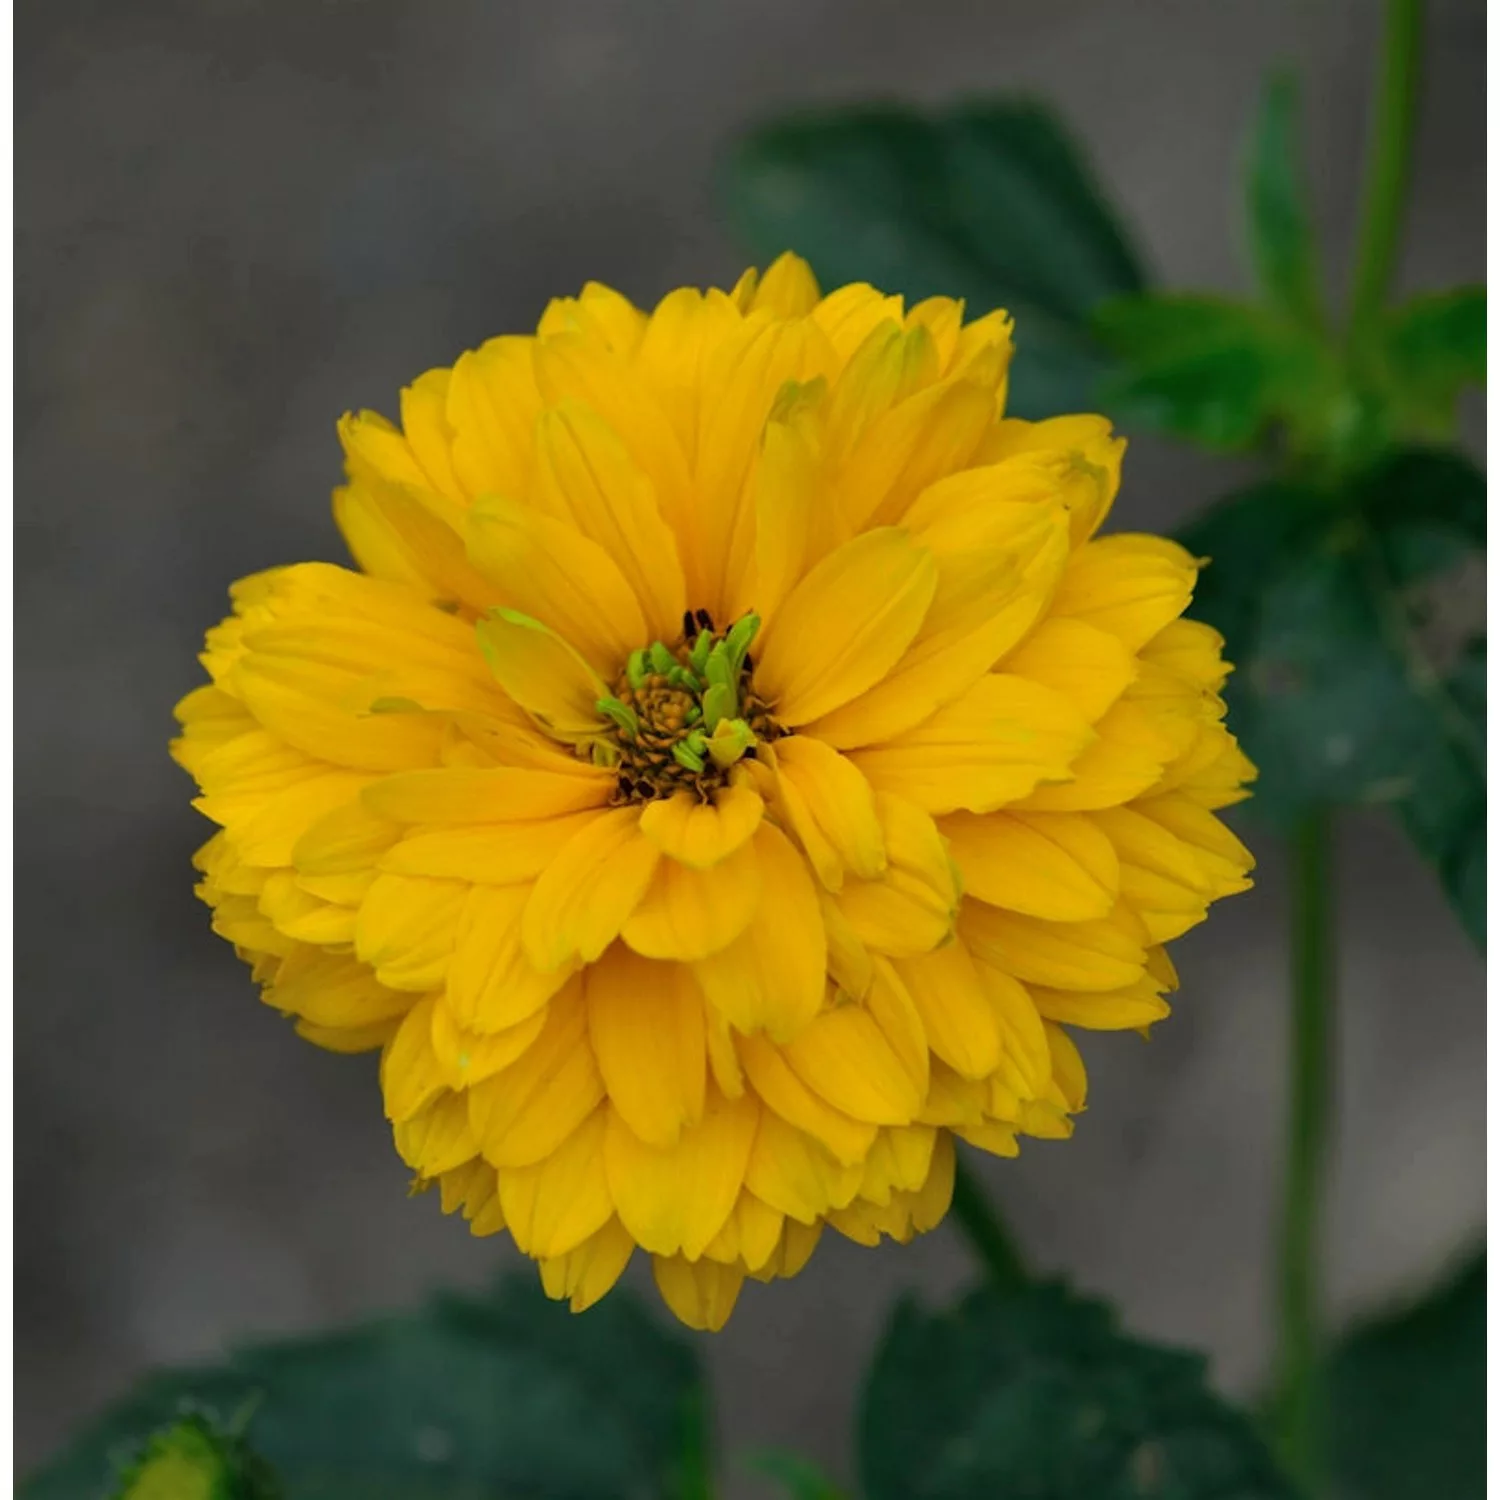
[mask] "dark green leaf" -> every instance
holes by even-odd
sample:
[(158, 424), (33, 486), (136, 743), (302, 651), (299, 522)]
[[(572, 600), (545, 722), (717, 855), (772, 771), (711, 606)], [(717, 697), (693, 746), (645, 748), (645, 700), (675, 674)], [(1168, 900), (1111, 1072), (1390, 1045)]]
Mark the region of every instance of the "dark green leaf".
[(1315, 328), (1321, 316), (1316, 254), (1299, 149), (1299, 112), (1295, 81), (1289, 74), (1272, 78), (1266, 87), (1252, 140), (1247, 170), (1248, 212), (1251, 251), (1259, 279), (1269, 298), (1296, 321)]
[(312, 1338), (246, 1350), (218, 1370), (176, 1372), (152, 1378), (103, 1416), (21, 1489), (25, 1500), (82, 1500), (106, 1491), (113, 1471), (190, 1399), (223, 1413), (258, 1397), (248, 1439), (280, 1475), (288, 1500), (624, 1500), (694, 1495), (688, 1466), (700, 1461), (706, 1440), (698, 1372), (692, 1352), (619, 1292), (581, 1317), (545, 1300), (530, 1277), (506, 1281), (493, 1299), (443, 1297), (419, 1313)]
[(1018, 415), (1035, 416), (1087, 407), (1104, 364), (1085, 323), (1090, 310), (1102, 299), (1138, 290), (1144, 282), (1134, 253), (1080, 153), (1054, 115), (1038, 104), (986, 101), (928, 114), (888, 105), (790, 118), (758, 130), (741, 144), (728, 165), (726, 185), (732, 219), (748, 245), (766, 260), (789, 248), (807, 257), (825, 286), (864, 280), (915, 299), (936, 295), (963, 297), (972, 316), (1005, 306), (1016, 318), (1018, 351), (1011, 379), (1011, 407)]
[(1486, 289), (1475, 286), (1417, 297), (1389, 313), (1378, 345), (1376, 377), (1392, 409), (1392, 423), (1400, 434), (1417, 437), (1446, 438), (1454, 431), (1457, 399), (1464, 387), (1486, 383)]
[(1441, 1288), (1416, 1305), (1364, 1326), (1341, 1341), (1333, 1356), (1329, 1377), (1332, 1466), (1340, 1500), (1479, 1500), (1485, 1493), (1485, 1373), (1486, 1274), (1482, 1251)]
[(1286, 1500), (1292, 1494), (1246, 1417), (1218, 1399), (1206, 1386), (1200, 1357), (1135, 1341), (1121, 1334), (1108, 1310), (1053, 1285), (1006, 1293), (988, 1289), (973, 1294), (950, 1313), (933, 1315), (902, 1303), (871, 1374), (860, 1414), (860, 1466), (866, 1500), (1143, 1500)]
[(1122, 422), (1150, 425), (1210, 448), (1227, 450), (1248, 449), (1275, 423), (1283, 423), (1298, 434), (1322, 430), (1338, 392), (1338, 376), (1330, 354), (1313, 334), (1274, 311), (1221, 298), (1192, 295), (1146, 295), (1118, 299), (1097, 309), (1095, 327), (1122, 367), (1103, 389), (1104, 406)]
[(1483, 748), (1483, 586), (1478, 554), (1484, 543), (1484, 479), (1455, 452), (1401, 450), (1340, 494), (1273, 481), (1224, 502), (1199, 519), (1182, 537), (1189, 550), (1212, 560), (1202, 575), (1192, 612), (1226, 635), (1226, 654), (1238, 667), (1226, 690), (1231, 726), (1260, 770), (1254, 809), (1272, 821), (1287, 825), (1311, 804), (1390, 802), (1439, 874), (1470, 934), (1482, 942), (1485, 790)]

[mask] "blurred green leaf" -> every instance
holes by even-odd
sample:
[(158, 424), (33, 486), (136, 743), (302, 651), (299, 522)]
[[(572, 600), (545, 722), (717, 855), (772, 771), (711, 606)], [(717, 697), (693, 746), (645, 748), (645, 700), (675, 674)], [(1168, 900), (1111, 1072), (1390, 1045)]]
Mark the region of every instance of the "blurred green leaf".
[(781, 1450), (763, 1450), (748, 1456), (744, 1466), (752, 1472), (762, 1475), (776, 1483), (790, 1500), (844, 1500), (843, 1492), (813, 1462), (798, 1454)]
[(282, 1491), (266, 1464), (250, 1450), (232, 1422), (227, 1426), (203, 1413), (191, 1413), (152, 1435), (124, 1476), (116, 1492), (118, 1500), (280, 1500)]
[(698, 1500), (703, 1476), (689, 1471), (706, 1449), (707, 1437), (699, 1373), (693, 1351), (619, 1291), (581, 1317), (547, 1301), (529, 1276), (504, 1282), (492, 1299), (441, 1296), (421, 1312), (296, 1341), (247, 1349), (217, 1369), (155, 1375), (101, 1417), (20, 1489), (24, 1500), (80, 1500), (102, 1493), (148, 1435), (179, 1415), (185, 1401), (227, 1412), (258, 1396), (248, 1438), (280, 1476), (288, 1500), (648, 1500)]
[(1486, 289), (1475, 286), (1418, 297), (1387, 313), (1377, 349), (1377, 379), (1391, 408), (1392, 426), (1404, 435), (1442, 439), (1453, 433), (1458, 397), (1466, 386), (1484, 386), (1486, 373)]
[(1016, 319), (1018, 352), (1012, 372), (1010, 406), (1017, 415), (1038, 416), (1090, 407), (1104, 362), (1085, 320), (1100, 300), (1141, 289), (1144, 280), (1137, 257), (1081, 154), (1056, 116), (1039, 104), (987, 100), (927, 114), (895, 106), (872, 106), (794, 117), (761, 128), (742, 142), (727, 165), (726, 188), (732, 222), (754, 253), (767, 259), (789, 248), (807, 257), (825, 286), (864, 280), (915, 299), (936, 295), (963, 297), (974, 316), (1004, 306)]
[(1330, 1361), (1329, 1388), (1332, 1465), (1338, 1500), (1480, 1500), (1485, 1492), (1485, 1375), (1486, 1273), (1482, 1250), (1439, 1288), (1413, 1306), (1379, 1318), (1342, 1339)]
[(860, 1467), (866, 1500), (997, 1500), (998, 1496), (1054, 1500), (1285, 1500), (1293, 1494), (1246, 1417), (1217, 1398), (1206, 1386), (1202, 1358), (1138, 1342), (1121, 1334), (1110, 1311), (1054, 1285), (1007, 1292), (977, 1291), (949, 1313), (927, 1314), (908, 1301), (901, 1304), (869, 1378), (860, 1415)]
[(1392, 803), (1422, 852), (1432, 861), (1470, 935), (1482, 943), (1484, 885), (1483, 590), (1477, 557), (1485, 539), (1484, 478), (1461, 454), (1408, 448), (1337, 492), (1274, 480), (1223, 502), (1192, 524), (1181, 538), (1193, 553), (1208, 559), (1191, 612), (1223, 632), (1235, 671), (1226, 689), (1231, 725), (1260, 771), (1253, 811), (1286, 826), (1311, 804)]
[(1298, 322), (1312, 329), (1321, 321), (1317, 260), (1298, 140), (1300, 117), (1295, 80), (1286, 74), (1273, 77), (1266, 86), (1251, 141), (1247, 170), (1248, 219), (1251, 251), (1259, 279), (1270, 300)]
[(1271, 425), (1280, 421), (1297, 434), (1316, 433), (1327, 425), (1329, 410), (1338, 397), (1338, 373), (1332, 355), (1315, 335), (1277, 312), (1245, 303), (1207, 295), (1145, 295), (1114, 300), (1097, 309), (1093, 324), (1122, 367), (1103, 387), (1103, 404), (1121, 423), (1151, 426), (1210, 448), (1231, 451), (1252, 448)]

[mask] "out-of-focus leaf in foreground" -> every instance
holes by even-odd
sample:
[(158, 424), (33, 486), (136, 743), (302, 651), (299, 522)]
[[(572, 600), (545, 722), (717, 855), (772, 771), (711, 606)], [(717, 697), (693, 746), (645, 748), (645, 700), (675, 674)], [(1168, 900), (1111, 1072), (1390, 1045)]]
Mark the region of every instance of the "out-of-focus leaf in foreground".
[(214, 1369), (176, 1371), (151, 1377), (80, 1434), (20, 1490), (24, 1500), (79, 1500), (107, 1493), (150, 1435), (176, 1419), (186, 1403), (224, 1413), (255, 1402), (248, 1439), (279, 1476), (288, 1500), (694, 1500), (702, 1477), (689, 1471), (706, 1450), (704, 1403), (694, 1353), (619, 1291), (583, 1317), (545, 1299), (530, 1277), (507, 1280), (493, 1298), (440, 1297), (421, 1312), (305, 1339), (244, 1350)]
[(1288, 1500), (1293, 1494), (1248, 1419), (1209, 1390), (1201, 1357), (1132, 1340), (1120, 1331), (1108, 1309), (1053, 1285), (1006, 1292), (988, 1289), (973, 1293), (951, 1312), (932, 1314), (908, 1302), (900, 1305), (864, 1392), (859, 1432), (862, 1493), (870, 1500), (994, 1500), (1003, 1496), (1047, 1500)]
[(1145, 285), (1138, 257), (1079, 149), (1057, 117), (1041, 104), (985, 100), (929, 113), (892, 105), (792, 116), (753, 131), (727, 163), (726, 188), (732, 221), (751, 250), (766, 260), (788, 248), (806, 257), (826, 287), (862, 280), (915, 300), (935, 295), (963, 297), (971, 317), (1004, 307), (1016, 318), (1018, 347), (1011, 378), (1009, 410), (1025, 418), (1091, 408), (1106, 359), (1088, 324), (1093, 309), (1106, 299), (1137, 292)]

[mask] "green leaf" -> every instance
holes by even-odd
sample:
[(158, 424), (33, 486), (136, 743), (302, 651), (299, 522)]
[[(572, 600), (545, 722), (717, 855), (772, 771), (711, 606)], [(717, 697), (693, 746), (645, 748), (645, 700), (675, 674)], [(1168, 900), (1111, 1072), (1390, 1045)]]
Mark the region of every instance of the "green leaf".
[(1226, 689), (1230, 725), (1261, 772), (1252, 811), (1288, 827), (1310, 805), (1372, 802), (1391, 803), (1423, 854), (1433, 863), (1461, 919), (1477, 942), (1483, 940), (1484, 805), (1483, 592), (1479, 554), (1485, 540), (1484, 479), (1461, 454), (1408, 448), (1336, 493), (1276, 480), (1230, 498), (1196, 521), (1181, 538), (1190, 551), (1209, 559), (1191, 613), (1222, 631), (1235, 672)]
[(1315, 329), (1321, 318), (1317, 260), (1298, 141), (1300, 114), (1294, 78), (1281, 74), (1268, 81), (1251, 143), (1247, 169), (1248, 220), (1251, 251), (1260, 282), (1271, 301), (1296, 321)]
[(795, 116), (754, 131), (726, 164), (725, 187), (732, 223), (754, 252), (767, 260), (789, 247), (807, 258), (825, 287), (860, 280), (918, 299), (936, 295), (963, 297), (973, 317), (1003, 306), (1017, 319), (1017, 354), (1011, 376), (1010, 407), (1018, 415), (1039, 416), (1087, 407), (1105, 362), (1085, 323), (1092, 308), (1106, 298), (1139, 290), (1144, 280), (1136, 255), (1077, 146), (1054, 115), (1039, 104), (986, 100), (928, 114), (890, 105)]
[(1390, 406), (1392, 425), (1398, 433), (1409, 437), (1448, 438), (1454, 430), (1458, 397), (1466, 386), (1484, 386), (1486, 373), (1486, 295), (1484, 287), (1473, 286), (1418, 297), (1389, 312), (1378, 340), (1376, 380)]
[(1329, 1394), (1332, 1464), (1340, 1500), (1478, 1500), (1485, 1494), (1485, 1375), (1486, 1275), (1483, 1251), (1466, 1262), (1450, 1280), (1417, 1304), (1367, 1324), (1341, 1340), (1329, 1364)]
[(1217, 1398), (1205, 1384), (1204, 1360), (1195, 1355), (1138, 1342), (1121, 1333), (1105, 1306), (1078, 1298), (1060, 1286), (1034, 1286), (1009, 1293), (985, 1288), (948, 1313), (930, 1314), (904, 1301), (878, 1355), (863, 1398), (859, 1427), (861, 1478), (866, 1500), (991, 1500), (1011, 1496), (1035, 1500), (1284, 1500), (1293, 1494), (1246, 1417)]
[(1231, 451), (1253, 447), (1275, 422), (1285, 424), (1299, 440), (1322, 432), (1339, 395), (1338, 371), (1331, 354), (1314, 334), (1272, 310), (1209, 295), (1147, 295), (1117, 299), (1098, 308), (1093, 325), (1122, 366), (1102, 390), (1104, 404), (1121, 422), (1152, 426), (1210, 448)]
[(220, 1368), (155, 1375), (108, 1411), (20, 1489), (24, 1500), (70, 1500), (102, 1493), (147, 1435), (178, 1416), (185, 1400), (226, 1412), (258, 1396), (248, 1438), (281, 1478), (287, 1500), (651, 1500), (661, 1497), (697, 1500), (707, 1429), (697, 1363), (691, 1349), (619, 1292), (581, 1316), (545, 1299), (530, 1276), (505, 1281), (492, 1299), (441, 1297), (420, 1312), (300, 1340), (244, 1350)]
[(790, 1500), (844, 1500), (843, 1492), (811, 1461), (795, 1453), (779, 1450), (764, 1450), (747, 1456), (743, 1466), (751, 1472), (760, 1474), (775, 1482)]

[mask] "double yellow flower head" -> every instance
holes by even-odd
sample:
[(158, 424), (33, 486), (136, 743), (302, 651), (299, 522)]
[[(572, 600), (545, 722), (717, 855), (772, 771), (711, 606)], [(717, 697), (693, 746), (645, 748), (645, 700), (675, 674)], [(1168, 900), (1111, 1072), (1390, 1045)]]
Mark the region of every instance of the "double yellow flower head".
[(1222, 724), (1220, 637), (1184, 619), (1197, 563), (1172, 542), (1140, 535), (1095, 536), (1115, 497), (1123, 445), (1096, 416), (1025, 422), (1003, 416), (1012, 324), (1001, 312), (964, 324), (962, 304), (937, 298), (912, 307), (860, 284), (822, 296), (805, 264), (789, 256), (729, 291), (675, 290), (647, 314), (602, 285), (549, 305), (534, 336), (497, 338), (404, 390), (399, 428), (368, 412), (341, 423), (348, 477), (334, 510), (359, 570), (305, 563), (243, 579), (201, 656), (211, 681), (182, 700), (174, 752), (202, 788), (196, 806), (220, 827), (196, 857), (214, 924), (305, 1037), (337, 1051), (382, 1048), (381, 1084), (402, 1159), (480, 1234), (508, 1229), (553, 1294), (583, 1308), (611, 1288), (639, 1246), (673, 1312), (695, 1327), (721, 1327), (747, 1275), (764, 1281), (800, 1270), (826, 1224), (866, 1245), (932, 1228), (950, 1201), (955, 1137), (1007, 1156), (1021, 1135), (1065, 1137), (1084, 1102), (1085, 1073), (1067, 1028), (1142, 1029), (1166, 1015), (1175, 977), (1164, 946), (1247, 882), (1250, 855), (1215, 816), (1254, 773)]

